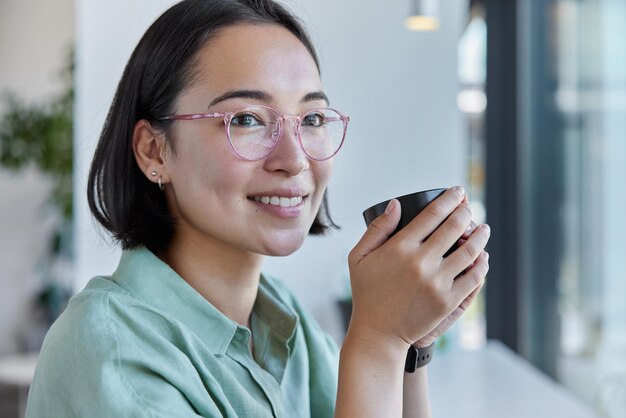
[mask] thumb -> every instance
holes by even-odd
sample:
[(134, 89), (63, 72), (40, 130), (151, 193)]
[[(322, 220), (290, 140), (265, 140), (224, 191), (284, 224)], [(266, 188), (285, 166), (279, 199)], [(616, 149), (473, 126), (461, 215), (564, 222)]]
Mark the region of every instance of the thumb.
[(400, 203), (395, 199), (391, 199), (384, 213), (372, 221), (364, 234), (353, 250), (354, 261), (358, 262), (363, 258), (381, 246), (389, 237), (393, 233), (399, 222), (401, 213)]

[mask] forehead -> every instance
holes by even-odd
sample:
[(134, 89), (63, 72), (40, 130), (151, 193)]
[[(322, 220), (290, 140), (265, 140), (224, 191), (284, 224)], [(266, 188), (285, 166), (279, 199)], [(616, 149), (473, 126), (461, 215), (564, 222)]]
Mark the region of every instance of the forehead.
[(262, 24), (256, 25), (247, 24), (231, 26), (223, 29), (199, 51), (196, 69), (199, 81), (194, 85), (205, 91), (218, 95), (227, 90), (240, 89), (262, 90), (269, 92), (272, 96), (287, 95), (291, 94), (301, 96), (311, 91), (321, 90), (321, 81), (317, 67), (311, 55), (302, 42), (286, 29), (278, 25)]

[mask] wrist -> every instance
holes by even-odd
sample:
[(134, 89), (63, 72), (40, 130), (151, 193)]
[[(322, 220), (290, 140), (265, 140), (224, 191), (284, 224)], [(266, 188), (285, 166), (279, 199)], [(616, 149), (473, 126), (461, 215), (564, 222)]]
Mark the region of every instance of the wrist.
[(409, 346), (406, 342), (392, 338), (385, 337), (378, 335), (374, 335), (352, 332), (349, 330), (344, 339), (341, 351), (350, 355), (355, 354), (361, 357), (368, 357), (377, 362), (396, 363), (404, 365), (406, 353)]
[(359, 337), (352, 334), (346, 336), (341, 348), (339, 366), (339, 374), (335, 417), (344, 417), (365, 416), (370, 417), (393, 416), (400, 417), (402, 413), (402, 402), (404, 379), (403, 367), (406, 348), (398, 348), (394, 345), (384, 344)]

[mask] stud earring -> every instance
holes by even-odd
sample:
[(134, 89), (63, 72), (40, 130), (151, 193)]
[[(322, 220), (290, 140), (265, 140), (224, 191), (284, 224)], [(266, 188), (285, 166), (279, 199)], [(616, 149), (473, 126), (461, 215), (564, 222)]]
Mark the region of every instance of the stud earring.
[(152, 176), (155, 177), (156, 177), (158, 173), (157, 172), (156, 170), (153, 170), (151, 173)]

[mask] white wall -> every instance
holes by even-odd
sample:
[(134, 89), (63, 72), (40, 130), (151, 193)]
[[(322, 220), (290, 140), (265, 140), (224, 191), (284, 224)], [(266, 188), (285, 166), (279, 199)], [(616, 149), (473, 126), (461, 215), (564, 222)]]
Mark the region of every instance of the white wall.
[[(0, 168), (0, 355), (18, 351), (18, 337), (26, 324), (33, 292), (38, 288), (41, 275), (37, 265), (45, 254), (54, 219), (49, 216), (44, 204), (50, 189), (49, 181), (37, 170), (29, 169), (20, 173), (13, 173)], [(41, 102), (57, 92), (60, 86), (57, 75), (65, 63), (66, 52), (73, 38), (73, 0), (1, 0), (0, 5), (0, 94), (11, 91), (27, 102)]]
[[(298, 253), (286, 258), (268, 259), (265, 270), (285, 280), (326, 329), (339, 339), (342, 334), (334, 301), (344, 294), (348, 274), (346, 256), (365, 229), (360, 212), (370, 205), (393, 196), (423, 189), (461, 184), (464, 180), (466, 151), (461, 116), (456, 107), (456, 43), (460, 35), (468, 7), (467, 0), (441, 1), (442, 26), (439, 31), (431, 33), (407, 32), (402, 25), (409, 7), (408, 0), (392, 2), (353, 0), (319, 0), (315, 1), (293, 0), (286, 3), (305, 20), (319, 49), (325, 89), (334, 105), (350, 115), (351, 119), (347, 141), (335, 164), (335, 175), (329, 189), (332, 215), (343, 228), (329, 237), (310, 239)], [(136, 1), (112, 0), (105, 3), (86, 0), (77, 0), (78, 80), (78, 102), (76, 146), (77, 266), (77, 283), (82, 287), (91, 276), (113, 272), (120, 253), (107, 245), (107, 239), (89, 218), (85, 197), (86, 174), (96, 141), (115, 88), (127, 59), (144, 30), (172, 1)]]
[(38, 101), (55, 93), (60, 86), (57, 75), (65, 63), (66, 52), (71, 45), (74, 33), (74, 9), (72, 0), (56, 0), (52, 2), (45, 0), (1, 0), (0, 8), (0, 92), (9, 89), (18, 93), (24, 99)]

